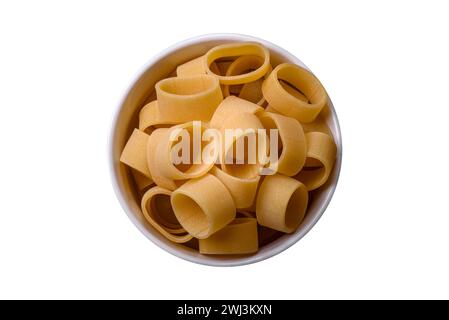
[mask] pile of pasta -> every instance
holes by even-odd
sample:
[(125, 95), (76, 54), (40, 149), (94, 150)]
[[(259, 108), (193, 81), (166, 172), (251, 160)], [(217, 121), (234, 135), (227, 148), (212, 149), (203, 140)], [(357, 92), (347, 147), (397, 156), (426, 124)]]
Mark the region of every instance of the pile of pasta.
[[(214, 47), (201, 56), (176, 67), (176, 76), (160, 80), (155, 86), (156, 99), (142, 107), (139, 114), (139, 127), (134, 129), (123, 150), (120, 161), (130, 167), (141, 196), (142, 215), (151, 226), (170, 241), (198, 249), (201, 254), (250, 254), (256, 252), (261, 245), (260, 233), (292, 233), (299, 227), (307, 212), (310, 192), (323, 186), (331, 173), (336, 156), (336, 146), (331, 132), (320, 114), (327, 104), (328, 98), (323, 86), (315, 76), (299, 66), (289, 63), (282, 63), (272, 68), (269, 50), (260, 44), (251, 42), (225, 44)], [(189, 165), (183, 164), (175, 165), (170, 157), (174, 144), (169, 138), (172, 131), (180, 127), (192, 134), (194, 121), (201, 121), (201, 129), (214, 128), (221, 130), (229, 128), (277, 129), (279, 134), (279, 155), (277, 172), (270, 175), (260, 175), (260, 163), (221, 164), (196, 162)]]

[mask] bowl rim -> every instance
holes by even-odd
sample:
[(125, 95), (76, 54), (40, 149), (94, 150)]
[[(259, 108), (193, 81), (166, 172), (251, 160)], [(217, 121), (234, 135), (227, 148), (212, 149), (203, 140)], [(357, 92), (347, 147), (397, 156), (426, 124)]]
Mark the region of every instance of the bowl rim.
[(132, 211), (122, 193), (115, 170), (114, 153), (115, 132), (119, 120), (120, 112), (124, 103), (138, 81), (146, 72), (151, 67), (158, 61), (162, 59), (166, 56), (184, 48), (193, 45), (206, 41), (250, 41), (259, 42), (280, 53), (288, 57), (289, 60), (294, 62), (311, 71), (301, 60), (282, 47), (260, 38), (248, 35), (235, 33), (212, 33), (191, 37), (174, 44), (161, 51), (149, 59), (131, 79), (129, 84), (122, 95), (120, 100), (114, 111), (108, 137), (108, 143), (107, 154), (111, 180), (115, 194), (122, 208), (133, 223), (144, 235), (156, 245), (165, 251), (177, 257), (187, 261), (207, 266), (224, 267), (242, 266), (259, 262), (275, 256), (289, 248), (300, 240), (315, 226), (326, 210), (335, 192), (340, 177), (342, 161), (343, 149), (340, 125), (338, 117), (330, 97), (329, 98), (329, 108), (335, 123), (335, 140), (337, 147), (337, 156), (334, 168), (335, 172), (335, 181), (331, 186), (321, 206), (320, 210), (301, 232), (294, 236), (288, 238), (275, 247), (271, 249), (263, 255), (257, 253), (253, 255), (239, 257), (231, 260), (213, 260), (207, 257), (194, 256), (170, 246), (160, 240), (148, 231), (135, 216)]

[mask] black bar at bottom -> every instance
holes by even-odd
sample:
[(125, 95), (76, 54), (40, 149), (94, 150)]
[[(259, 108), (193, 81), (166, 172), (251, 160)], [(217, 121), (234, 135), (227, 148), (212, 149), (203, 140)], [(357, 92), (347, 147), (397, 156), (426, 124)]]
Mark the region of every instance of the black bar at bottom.
[[(355, 301), (362, 308), (354, 307), (354, 301), (322, 301), (274, 300), (206, 300), (202, 301), (198, 300), (106, 301), (94, 301), (89, 301), (31, 301), (0, 301), (0, 307), (4, 314), (11, 310), (16, 318), (29, 314), (35, 318), (42, 315), (49, 319), (53, 316), (58, 319), (68, 314), (72, 317), (83, 319), (89, 317), (109, 317), (128, 319), (133, 316), (150, 320), (155, 319), (277, 319), (297, 319), (313, 315), (314, 318), (332, 316), (333, 318), (341, 316), (345, 318), (363, 319), (369, 317), (380, 320), (388, 316), (398, 317), (402, 318), (406, 315), (427, 319), (433, 314), (442, 311), (445, 316), (447, 308), (442, 309), (441, 306), (446, 307), (446, 301), (439, 301), (430, 308), (416, 301), (374, 301)], [(29, 307), (24, 307), (20, 304), (29, 304)]]

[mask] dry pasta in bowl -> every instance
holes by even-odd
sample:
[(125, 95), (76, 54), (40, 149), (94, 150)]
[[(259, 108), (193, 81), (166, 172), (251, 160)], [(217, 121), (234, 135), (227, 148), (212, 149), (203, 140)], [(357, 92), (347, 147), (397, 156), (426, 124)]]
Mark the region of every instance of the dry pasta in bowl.
[(283, 235), (296, 234), (308, 215), (314, 195), (325, 191), (339, 156), (338, 141), (325, 119), (328, 115), (330, 101), (322, 84), (310, 71), (300, 65), (271, 56), (272, 52), (265, 44), (257, 41), (228, 41), (209, 46), (200, 54), (171, 67), (173, 71), (153, 80), (154, 84), (147, 88), (146, 100), (136, 106), (137, 121), (128, 124), (130, 129), (120, 153), (120, 165), (129, 175), (129, 186), (140, 204), (141, 222), (150, 226), (159, 237), (195, 255), (236, 259), (258, 255), (259, 250), (274, 246)]

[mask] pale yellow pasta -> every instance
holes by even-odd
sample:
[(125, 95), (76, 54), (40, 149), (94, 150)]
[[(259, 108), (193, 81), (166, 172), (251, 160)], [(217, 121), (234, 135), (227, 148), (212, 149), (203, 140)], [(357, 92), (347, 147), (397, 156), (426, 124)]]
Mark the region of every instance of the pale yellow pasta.
[(173, 192), (171, 197), (171, 201), (174, 212), (179, 222), (188, 233), (199, 239), (204, 239), (223, 228), (235, 218), (236, 210), (232, 196), (222, 182), (217, 178), (209, 173), (199, 178), (191, 179)]
[(301, 124), (295, 119), (278, 114), (268, 112), (264, 112), (259, 117), (262, 123), (266, 129), (277, 129), (279, 134), (279, 140), (278, 144), (281, 148), (281, 152), (277, 164), (277, 172), (289, 176), (294, 176), (302, 169), (306, 160), (306, 151), (307, 149), (305, 135)]
[[(183, 64), (178, 66), (176, 70), (176, 73), (178, 77), (194, 76), (199, 75), (206, 74), (205, 61), (205, 57), (204, 55), (197, 58), (191, 60)], [(216, 74), (220, 74), (220, 70), (216, 64), (217, 63), (212, 63), (210, 67), (211, 71)]]
[(258, 240), (257, 221), (253, 218), (237, 218), (223, 228), (206, 239), (199, 239), (199, 252), (205, 254), (248, 254), (257, 252), (258, 248)]
[[(208, 51), (205, 56), (206, 69), (207, 73), (213, 75), (218, 78), (221, 84), (228, 85), (242, 84), (251, 82), (261, 78), (270, 70), (270, 53), (266, 48), (257, 43), (249, 42), (242, 42), (240, 43), (233, 43), (216, 46)], [(235, 56), (257, 56), (262, 59), (262, 63), (256, 70), (243, 74), (228, 76), (222, 76), (214, 74), (209, 67), (216, 60), (227, 57), (232, 57)], [(227, 73), (229, 72), (229, 66)]]
[(264, 80), (260, 79), (253, 82), (245, 84), (243, 86), (239, 93), (238, 97), (245, 100), (261, 105), (264, 101), (264, 99), (262, 91), (262, 85), (263, 81)]
[[(217, 75), (225, 75), (227, 70), (231, 64), (232, 64), (233, 60), (221, 60), (213, 63), (212, 62), (211, 68), (210, 68), (213, 73)], [(230, 87), (230, 93), (234, 95), (238, 95), (243, 85), (235, 85)], [(218, 69), (218, 73), (213, 67), (215, 63), (216, 64)], [(224, 91), (225, 85), (220, 84), (223, 93)]]
[[(181, 125), (174, 126), (166, 131), (160, 136), (155, 153), (155, 163), (161, 175), (167, 178), (175, 180), (184, 180), (198, 177), (203, 175), (209, 171), (214, 165), (216, 159), (208, 159), (208, 162), (203, 162), (202, 157), (201, 149), (205, 147), (205, 144), (196, 146), (198, 147), (197, 152), (193, 149), (192, 143), (195, 143), (193, 138), (195, 128), (193, 122), (189, 122)], [(174, 133), (180, 130), (184, 130), (180, 132), (188, 133), (189, 142), (186, 143), (189, 150), (189, 158), (187, 159), (189, 163), (182, 163), (175, 165), (172, 152), (173, 146), (179, 140), (172, 140)], [(198, 129), (198, 134), (201, 136), (205, 127), (203, 123)], [(216, 154), (218, 157), (218, 152)]]
[[(258, 117), (251, 113), (238, 113), (223, 121), (222, 135), (225, 136), (223, 144), (223, 150), (221, 154), (221, 167), (223, 171), (238, 178), (247, 179), (252, 179), (259, 175), (262, 163), (264, 159), (260, 159), (257, 152), (252, 160), (248, 157), (249, 142), (252, 138), (254, 142), (254, 152), (261, 150), (265, 150), (264, 155), (268, 154), (268, 138), (264, 132), (265, 139), (258, 139), (258, 130), (264, 128)], [(233, 139), (226, 139), (226, 134), (225, 129), (241, 129), (237, 131), (233, 131)], [(244, 149), (238, 152), (239, 146)]]
[(283, 89), (298, 99), (307, 103), (308, 101), (307, 97), (303, 95), (300, 91), (284, 81), (281, 80), (279, 81)]
[[(327, 134), (331, 136), (333, 134), (332, 133), (325, 120), (322, 116), (323, 115), (318, 115), (314, 121), (313, 122), (305, 123), (301, 123), (304, 131), (305, 133), (312, 132), (322, 132)], [(265, 108), (265, 111), (278, 114), (282, 114), (280, 112), (269, 105)], [(300, 92), (296, 91), (299, 97)], [(305, 96), (304, 99), (306, 99)]]
[[(157, 205), (158, 197), (171, 197), (171, 191), (155, 186), (147, 191), (142, 198), (141, 202), (141, 206), (143, 214), (146, 220), (160, 233), (165, 237), (171, 241), (178, 243), (184, 243), (194, 238), (189, 234), (185, 234), (186, 232), (180, 225), (176, 225), (172, 222), (168, 221), (164, 221), (167, 215), (173, 215), (173, 213), (168, 211), (164, 212), (160, 212)], [(168, 224), (171, 226), (165, 226), (162, 224)]]
[(260, 178), (259, 176), (249, 179), (244, 179), (233, 176), (228, 174), (217, 167), (213, 167), (210, 172), (213, 175), (219, 179), (223, 183), (230, 193), (234, 201), (235, 205), (237, 209), (243, 208), (247, 208), (251, 206), (255, 199), (257, 189)]
[(257, 131), (259, 129), (264, 129), (264, 127), (258, 116), (252, 113), (246, 112), (240, 112), (230, 116), (221, 122), (220, 127), (222, 129), (236, 129), (234, 130), (243, 129), (241, 130), (249, 129), (253, 129)]
[[(264, 58), (258, 56), (250, 55), (245, 55), (239, 57), (232, 62), (227, 69), (225, 76), (228, 77), (239, 75), (243, 73), (258, 69), (264, 62)], [(223, 93), (224, 97), (230, 96), (230, 91), (231, 85), (223, 85)], [(271, 69), (271, 65), (267, 71)], [(248, 83), (254, 83), (254, 81)], [(238, 89), (242, 89), (242, 87)]]
[(147, 156), (147, 165), (151, 174), (153, 181), (159, 186), (169, 190), (175, 190), (179, 185), (172, 179), (166, 177), (161, 173), (159, 168), (156, 163), (156, 151), (158, 146), (161, 139), (164, 135), (169, 129), (165, 128), (161, 128), (153, 131), (148, 140), (146, 152)]
[(161, 114), (159, 110), (159, 105), (156, 99), (144, 106), (141, 110), (139, 114), (139, 130), (148, 132), (157, 127), (163, 125), (163, 126), (168, 125), (172, 125), (180, 123), (168, 118), (164, 118)]
[(296, 230), (304, 217), (306, 212), (308, 201), (308, 193), (306, 187), (300, 182), (290, 177), (285, 176), (278, 174), (265, 177), (258, 192), (256, 207), (256, 214), (258, 223), (263, 226), (286, 233), (291, 233)]
[(239, 212), (243, 213), (241, 214), (249, 213), (255, 215), (256, 210), (257, 198), (258, 193), (261, 185), (266, 176), (265, 175), (261, 175), (260, 178), (256, 191), (256, 196), (252, 204), (249, 206), (245, 208), (240, 209)]
[[(327, 102), (327, 95), (323, 87), (317, 78), (310, 72), (296, 65), (288, 63), (283, 63), (276, 67), (265, 80), (262, 86), (263, 94), (269, 105), (277, 110), (284, 115), (297, 119), (298, 121), (306, 123), (311, 122), (316, 118)], [(308, 102), (302, 100), (286, 91), (279, 81), (284, 80), (299, 90), (307, 98)]]
[[(312, 132), (320, 132), (324, 133), (328, 135), (333, 139), (331, 130), (330, 129), (326, 123), (326, 122), (321, 114), (311, 123), (306, 123), (302, 124), (305, 133)], [(322, 163), (318, 160), (310, 157), (308, 157), (304, 166), (305, 167), (309, 168), (314, 167), (321, 167)]]
[(289, 63), (279, 63), (279, 55), (272, 59), (278, 66), (272, 69), (269, 49), (255, 42), (235, 42), (216, 46), (201, 55), (180, 65), (149, 89), (138, 114), (138, 129), (134, 129), (121, 154), (120, 161), (129, 167), (128, 177), (135, 181), (129, 185), (136, 190), (132, 193), (141, 200), (142, 218), (149, 223), (144, 226), (153, 229), (168, 240), (186, 248), (207, 255), (221, 255), (254, 254), (261, 247), (271, 243), (286, 233), (292, 233), (299, 229), (307, 213), (310, 192), (324, 185), (331, 175), (337, 154), (337, 148), (327, 121), (331, 117), (326, 90), (314, 75), (302, 67)]
[(210, 122), (211, 127), (219, 129), (219, 128), (223, 128), (223, 123), (227, 122), (230, 118), (240, 113), (248, 113), (255, 114), (264, 110), (258, 105), (237, 97), (233, 96), (229, 96), (222, 101), (214, 113), (212, 118)]
[[(333, 135), (330, 129), (322, 115), (321, 114), (317, 116), (313, 122), (305, 123), (301, 123), (305, 133), (310, 132), (321, 132), (325, 133), (329, 135)], [(291, 88), (285, 91), (291, 90), (297, 93), (293, 94), (299, 98), (297, 99), (302, 99), (307, 102), (307, 98), (298, 91), (295, 90), (286, 84), (281, 85), (287, 87)], [(273, 113), (281, 114), (283, 114), (271, 106), (269, 104), (265, 109), (265, 111)]]
[[(306, 134), (307, 146), (307, 159), (311, 159), (315, 160), (314, 167), (312, 168), (305, 168), (294, 177), (302, 182), (306, 186), (309, 191), (317, 189), (325, 183), (329, 177), (329, 176), (332, 171), (336, 156), (336, 146), (332, 138), (327, 134), (320, 132), (310, 132)], [(317, 160), (321, 165), (320, 167), (315, 164)]]
[[(233, 76), (240, 75), (245, 72), (252, 70), (256, 70), (262, 66), (264, 62), (265, 58), (260, 56), (254, 55), (242, 55), (235, 59), (228, 67), (226, 71), (226, 76)], [(267, 70), (268, 72), (270, 69), (270, 64)], [(254, 80), (255, 81), (258, 79)]]
[(136, 170), (145, 176), (151, 178), (151, 175), (147, 163), (147, 158), (146, 149), (149, 136), (145, 133), (135, 128), (133, 132), (128, 140), (122, 152), (120, 159), (121, 162)]
[(155, 85), (160, 114), (164, 119), (180, 123), (194, 120), (209, 121), (218, 106), (223, 99), (221, 89), (217, 78), (209, 75), (196, 75), (198, 76), (166, 78), (160, 81)]

